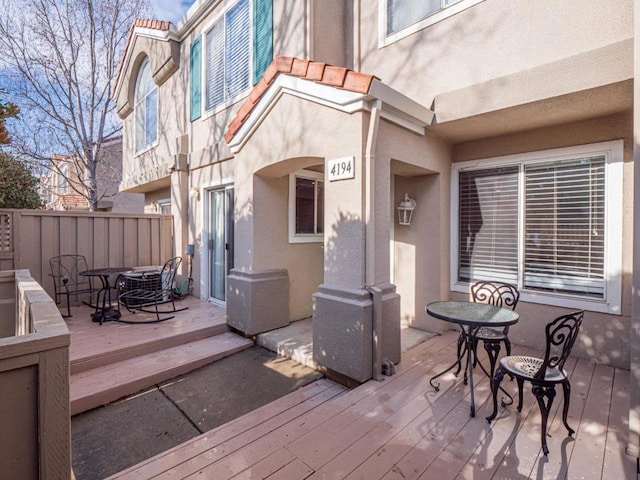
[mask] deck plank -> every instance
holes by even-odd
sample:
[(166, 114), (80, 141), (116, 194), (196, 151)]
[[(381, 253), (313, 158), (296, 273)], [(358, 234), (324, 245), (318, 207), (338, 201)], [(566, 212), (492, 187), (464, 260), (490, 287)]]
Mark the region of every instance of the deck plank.
[[(627, 370), (615, 369), (614, 376), (610, 413), (603, 467), (602, 480), (616, 480), (620, 478), (632, 478), (637, 475), (636, 459), (626, 453), (626, 446), (628, 442), (630, 387), (630, 376)], [(624, 472), (624, 476), (620, 476), (620, 472)]]
[(231, 478), (234, 480), (253, 480), (264, 479), (275, 473), (296, 459), (292, 454), (285, 449), (278, 449), (277, 451), (268, 456)]
[(567, 479), (600, 478), (602, 473), (607, 435), (607, 426), (609, 422), (609, 416), (614, 368), (603, 365), (596, 365), (586, 401), (583, 415), (579, 426), (576, 430), (574, 452), (579, 451), (583, 460), (574, 463), (568, 473)]

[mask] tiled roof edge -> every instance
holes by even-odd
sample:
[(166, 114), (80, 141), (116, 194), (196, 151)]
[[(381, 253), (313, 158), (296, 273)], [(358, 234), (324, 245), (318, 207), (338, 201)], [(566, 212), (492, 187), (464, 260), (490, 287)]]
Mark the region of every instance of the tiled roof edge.
[(316, 62), (305, 59), (285, 56), (276, 56), (264, 73), (260, 81), (254, 86), (247, 99), (240, 108), (234, 118), (230, 123), (225, 134), (225, 140), (228, 144), (233, 138), (260, 99), (279, 73), (290, 75), (353, 92), (368, 94), (372, 83), (377, 77), (342, 67), (338, 67), (321, 62)]

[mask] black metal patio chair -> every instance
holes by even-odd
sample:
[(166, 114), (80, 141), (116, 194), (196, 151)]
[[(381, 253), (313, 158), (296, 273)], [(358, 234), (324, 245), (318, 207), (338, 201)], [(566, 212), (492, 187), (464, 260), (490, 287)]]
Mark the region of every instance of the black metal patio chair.
[[(584, 314), (582, 310), (559, 316), (546, 326), (546, 346), (544, 358), (540, 358), (525, 356), (506, 356), (501, 358), (499, 366), (491, 382), (493, 403), (493, 413), (487, 417), (487, 421), (491, 422), (497, 414), (497, 400), (498, 390), (505, 373), (514, 376), (517, 380), (519, 396), (517, 410), (521, 413), (523, 402), (523, 387), (524, 381), (532, 382), (532, 393), (536, 398), (542, 415), (541, 430), (541, 437), (542, 449), (545, 456), (549, 453), (546, 441), (547, 424), (548, 418), (556, 392), (554, 387), (558, 384), (562, 384), (564, 400), (562, 419), (570, 437), (575, 432), (567, 423), (571, 389), (569, 377), (564, 369), (564, 365), (570, 354), (579, 332)], [(504, 400), (501, 405), (506, 406)]]
[[(123, 274), (117, 280), (119, 305), (123, 305), (131, 313), (139, 311), (156, 314), (156, 319), (147, 321), (124, 320), (120, 318), (119, 322), (130, 323), (156, 323), (171, 319), (176, 316), (160, 316), (164, 314), (179, 312), (187, 309), (189, 307), (176, 308), (174, 287), (176, 273), (182, 262), (182, 258), (178, 256), (167, 261), (160, 272), (150, 272), (138, 274)], [(158, 308), (164, 304), (171, 304), (171, 308)]]
[[(473, 302), (487, 303), (494, 306), (515, 309), (518, 303), (520, 295), (519, 291), (516, 286), (508, 283), (497, 281), (479, 281), (471, 285), (470, 289)], [(482, 327), (472, 333), (472, 343), (471, 347), (474, 357), (474, 367), (478, 362), (477, 349), (478, 341), (482, 340), (488, 352), (491, 348), (495, 353), (490, 355), (490, 369), (488, 373), (490, 377), (493, 377), (497, 356), (501, 341), (505, 344), (507, 356), (511, 354), (511, 344), (508, 336), (510, 326), (501, 328)], [(458, 348), (458, 359), (464, 342), (464, 337), (461, 333), (458, 339), (457, 350)], [(461, 367), (460, 361), (455, 375), (459, 374)]]
[(98, 292), (100, 288), (93, 285), (92, 277), (85, 277), (79, 273), (88, 270), (87, 261), (85, 256), (76, 254), (64, 254), (52, 257), (49, 261), (51, 272), (49, 275), (53, 278), (55, 302), (59, 305), (63, 296), (66, 297), (67, 311), (67, 315), (61, 315), (65, 318), (71, 317), (70, 306), (70, 297), (89, 294), (89, 302), (84, 302), (92, 306), (93, 294)]

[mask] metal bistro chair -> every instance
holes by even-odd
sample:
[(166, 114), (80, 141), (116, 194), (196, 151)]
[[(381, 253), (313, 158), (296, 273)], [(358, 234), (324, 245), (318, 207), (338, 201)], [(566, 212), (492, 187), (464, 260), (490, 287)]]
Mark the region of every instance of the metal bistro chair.
[[(573, 435), (574, 431), (567, 423), (571, 389), (568, 375), (564, 369), (564, 365), (569, 356), (578, 334), (585, 312), (581, 310), (558, 317), (546, 326), (546, 348), (544, 358), (540, 358), (525, 356), (506, 356), (501, 358), (499, 366), (491, 382), (493, 402), (493, 413), (487, 417), (487, 421), (491, 422), (497, 414), (497, 400), (498, 390), (505, 373), (512, 375), (517, 379), (519, 399), (517, 409), (521, 413), (523, 401), (523, 385), (525, 380), (532, 383), (532, 393), (536, 398), (542, 415), (541, 430), (541, 442), (544, 455), (548, 455), (549, 450), (546, 443), (547, 421), (556, 392), (555, 387), (558, 383), (562, 384), (564, 397), (563, 416), (563, 422), (568, 431), (569, 436)], [(503, 400), (502, 405), (506, 406)]]
[(51, 272), (49, 275), (53, 278), (55, 303), (60, 305), (62, 296), (66, 296), (67, 308), (67, 315), (62, 316), (67, 318), (72, 316), (70, 312), (70, 297), (89, 293), (90, 299), (87, 305), (92, 305), (93, 293), (97, 292), (100, 288), (94, 286), (91, 277), (80, 276), (80, 272), (88, 270), (86, 257), (82, 255), (72, 254), (65, 254), (52, 257), (49, 260)]
[[(513, 285), (508, 283), (496, 281), (479, 281), (471, 285), (470, 289), (473, 302), (486, 303), (494, 306), (515, 309), (518, 303), (520, 294), (518, 289)], [(500, 342), (504, 342), (507, 355), (511, 355), (511, 344), (508, 337), (509, 330), (509, 326), (502, 328), (482, 327), (472, 334), (472, 343), (471, 347), (474, 357), (474, 366), (478, 364), (477, 349), (478, 340), (482, 340), (489, 354), (490, 364), (490, 370), (488, 373), (491, 379), (494, 373)], [(464, 342), (464, 336), (460, 334), (457, 345), (458, 359)], [(461, 369), (461, 364), (459, 360), (457, 370), (455, 374), (458, 375)]]
[[(187, 309), (189, 307), (176, 308), (174, 300), (174, 286), (176, 273), (182, 261), (182, 257), (174, 257), (166, 262), (160, 272), (154, 272), (135, 276), (126, 274), (121, 275), (117, 282), (119, 293), (119, 304), (124, 305), (127, 310), (133, 313), (139, 311), (156, 314), (156, 319), (148, 321), (129, 321), (120, 319), (119, 322), (130, 323), (156, 323), (174, 318), (174, 315), (161, 317), (161, 314), (179, 312)], [(159, 305), (171, 303), (171, 309), (160, 310)]]

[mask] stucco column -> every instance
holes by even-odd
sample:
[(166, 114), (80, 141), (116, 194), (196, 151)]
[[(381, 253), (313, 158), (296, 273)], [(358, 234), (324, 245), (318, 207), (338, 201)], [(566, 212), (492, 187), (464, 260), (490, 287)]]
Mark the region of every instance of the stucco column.
[[(325, 235), (324, 282), (314, 296), (313, 337), (313, 354), (315, 362), (333, 371), (361, 383), (380, 374), (381, 363), (384, 358), (398, 363), (400, 359), (399, 298), (395, 291), (395, 286), (389, 283), (390, 181), (389, 161), (383, 162), (375, 158), (375, 144), (377, 140), (377, 120), (373, 112), (363, 155), (354, 155), (355, 178), (332, 181), (329, 174), (331, 167), (329, 158), (325, 167)], [(380, 302), (374, 303), (373, 294), (380, 295)], [(380, 347), (376, 354), (376, 344)]]
[(630, 401), (629, 424), (629, 437), (628, 452), (636, 457), (640, 455), (640, 81), (640, 39), (637, 34), (640, 30), (640, 0), (634, 0), (634, 30), (636, 34), (634, 38), (634, 104), (633, 111), (634, 121), (633, 125), (634, 137), (633, 153), (634, 157), (634, 199), (633, 222), (633, 273), (632, 310), (630, 334)]
[(189, 211), (189, 176), (187, 163), (188, 157), (182, 145), (186, 141), (182, 136), (177, 140), (178, 144), (178, 152), (176, 155), (175, 168), (171, 174), (171, 190), (172, 194), (171, 203), (171, 212), (174, 218), (174, 246), (175, 250), (174, 254), (183, 258), (181, 269), (177, 274), (185, 276), (188, 275), (186, 258), (184, 255), (185, 247), (188, 242), (189, 222), (189, 215), (184, 213)]
[(237, 156), (238, 165), (236, 169), (235, 230), (235, 252), (234, 267), (228, 276), (227, 301), (227, 320), (228, 324), (248, 335), (253, 335), (284, 326), (289, 325), (289, 283), (287, 267), (287, 177), (276, 178), (253, 175), (253, 170), (242, 163), (242, 156)]

